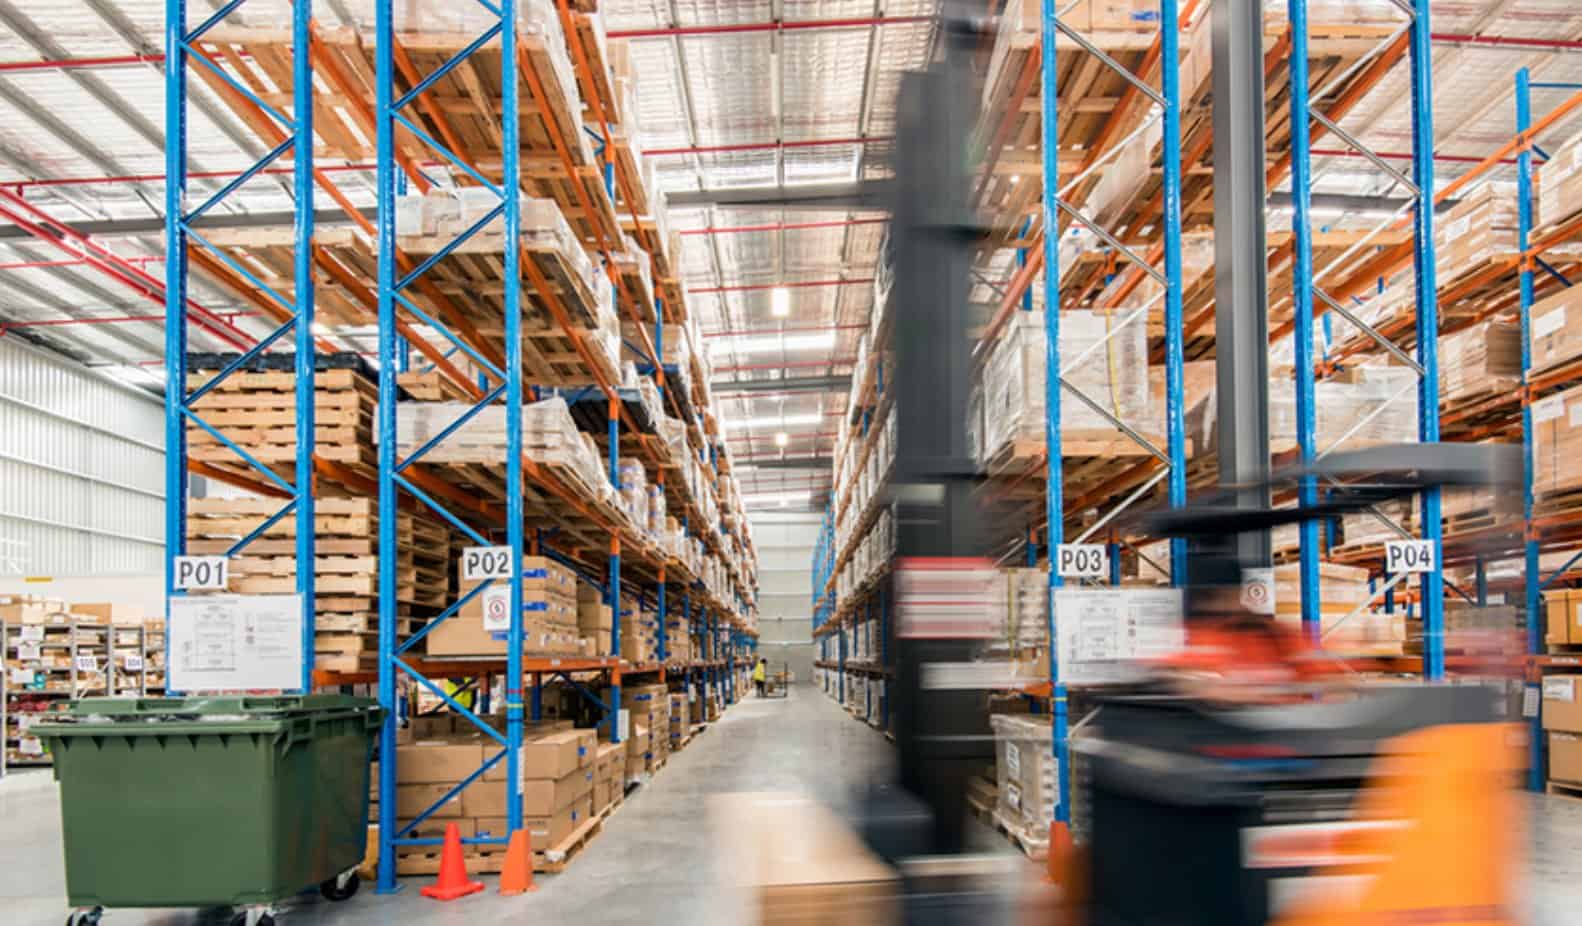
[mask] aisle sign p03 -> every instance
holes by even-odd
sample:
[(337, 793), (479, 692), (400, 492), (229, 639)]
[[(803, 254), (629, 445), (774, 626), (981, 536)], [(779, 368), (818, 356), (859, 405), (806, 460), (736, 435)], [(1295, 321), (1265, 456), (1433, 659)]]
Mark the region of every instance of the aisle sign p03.
[(1067, 578), (1085, 578), (1102, 579), (1107, 577), (1109, 566), (1107, 547), (1102, 544), (1059, 544), (1057, 551), (1058, 575)]
[(226, 590), (228, 583), (228, 559), (223, 556), (177, 556), (173, 563), (175, 588), (183, 591), (200, 590)]
[(489, 546), (487, 547), (466, 547), (463, 551), (461, 561), (462, 580), (466, 582), (475, 582), (490, 579), (509, 579), (513, 574), (511, 546)]
[(1386, 571), (1393, 574), (1407, 574), (1432, 572), (1436, 567), (1435, 544), (1428, 540), (1386, 540)]

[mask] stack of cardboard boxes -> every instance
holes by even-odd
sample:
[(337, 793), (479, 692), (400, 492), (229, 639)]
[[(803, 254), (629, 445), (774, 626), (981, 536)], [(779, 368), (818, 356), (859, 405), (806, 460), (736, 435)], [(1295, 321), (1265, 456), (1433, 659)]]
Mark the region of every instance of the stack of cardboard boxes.
[(610, 607), (603, 602), (603, 590), (584, 584), (576, 588), (576, 603), (577, 623), (584, 645), (584, 656), (601, 658), (611, 654), (611, 641), (613, 624)]
[(1559, 788), (1575, 793), (1582, 793), (1582, 675), (1554, 675), (1543, 678), (1542, 725), (1548, 738), (1549, 758), (1548, 778), (1551, 789)]
[[(575, 576), (570, 569), (544, 557), (524, 557), (522, 562), (523, 610), (523, 650), (527, 653), (562, 656), (581, 656), (583, 649)], [(497, 580), (489, 587), (468, 599), (455, 615), (436, 626), (424, 639), (429, 656), (505, 656), (509, 626), (509, 584)], [(463, 596), (472, 590), (466, 587)]]
[(670, 751), (675, 752), (681, 749), (690, 732), (690, 712), (687, 692), (670, 692), (669, 697), (669, 722), (668, 731)]
[[(601, 754), (594, 729), (574, 729), (568, 720), (529, 725), (520, 754), (520, 784), (524, 827), (530, 832), (535, 853), (560, 847), (582, 826), (610, 802), (609, 773), (614, 753)], [(457, 785), (502, 751), (497, 742), (474, 731), (469, 721), (445, 714), (416, 718), (410, 731), (411, 741), (397, 746), (396, 822), (402, 827), (445, 797)], [(449, 798), (408, 835), (414, 838), (442, 838), (449, 824), (456, 823), (463, 837), (508, 837), (507, 762), (501, 756), (479, 779)], [(403, 847), (397, 854), (400, 874), (423, 874), (438, 870), (439, 845)], [(473, 871), (497, 871), (504, 853), (504, 844), (467, 847)], [(377, 803), (377, 772), (370, 821), (386, 819)], [(601, 795), (595, 783), (602, 780), (605, 786)]]
[(670, 701), (668, 689), (662, 684), (625, 687), (621, 694), (621, 710), (627, 717), (627, 737), (626, 779), (639, 779), (644, 772), (653, 772), (662, 766), (669, 752), (670, 738)]

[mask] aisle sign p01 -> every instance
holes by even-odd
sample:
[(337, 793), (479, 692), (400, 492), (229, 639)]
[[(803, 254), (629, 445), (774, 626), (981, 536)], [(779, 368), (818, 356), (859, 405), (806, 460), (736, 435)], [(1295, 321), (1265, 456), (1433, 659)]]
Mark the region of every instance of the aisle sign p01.
[(179, 590), (226, 590), (228, 581), (228, 559), (223, 556), (177, 556), (173, 563), (175, 588)]
[(1386, 571), (1393, 574), (1427, 573), (1436, 569), (1435, 544), (1428, 540), (1386, 540)]
[(1109, 569), (1108, 552), (1104, 544), (1060, 544), (1057, 549), (1058, 575), (1067, 578), (1087, 578), (1102, 579), (1107, 577)]
[(513, 574), (511, 546), (489, 546), (487, 547), (466, 547), (463, 551), (461, 561), (462, 581), (467, 582), (475, 582), (490, 579), (509, 579)]

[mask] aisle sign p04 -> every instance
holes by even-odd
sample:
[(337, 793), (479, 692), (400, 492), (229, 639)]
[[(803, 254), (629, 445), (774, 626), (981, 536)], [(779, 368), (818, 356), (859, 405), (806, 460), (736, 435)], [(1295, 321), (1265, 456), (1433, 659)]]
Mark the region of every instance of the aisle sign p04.
[(1428, 540), (1386, 540), (1386, 571), (1393, 574), (1407, 574), (1432, 572), (1436, 567), (1435, 544)]
[(467, 582), (475, 582), (490, 579), (510, 579), (514, 573), (510, 546), (488, 546), (486, 547), (466, 547), (463, 551), (461, 561), (462, 581)]
[(1059, 544), (1057, 551), (1058, 574), (1065, 578), (1089, 578), (1102, 579), (1106, 577), (1109, 569), (1108, 552), (1104, 544)]
[(183, 591), (200, 590), (226, 590), (228, 583), (228, 559), (223, 556), (177, 556), (173, 563), (175, 588)]

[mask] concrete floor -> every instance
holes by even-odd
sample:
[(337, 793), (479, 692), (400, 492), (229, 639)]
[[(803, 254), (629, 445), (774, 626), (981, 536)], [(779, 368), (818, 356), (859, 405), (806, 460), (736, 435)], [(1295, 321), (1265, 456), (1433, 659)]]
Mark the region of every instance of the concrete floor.
[[(879, 733), (846, 717), (840, 708), (810, 686), (795, 686), (789, 699), (742, 702), (673, 759), (659, 776), (633, 794), (565, 874), (539, 877), (539, 892), (527, 898), (502, 898), (490, 892), (445, 905), (419, 897), (415, 878), (396, 896), (375, 896), (368, 887), (352, 901), (335, 905), (307, 897), (289, 908), (281, 923), (384, 924), (406, 920), (442, 924), (483, 924), (527, 921), (550, 924), (666, 924), (672, 926), (741, 926), (744, 906), (726, 887), (706, 813), (708, 795), (722, 791), (793, 790), (813, 795), (838, 809), (850, 807), (861, 783), (888, 772), (892, 751)], [(60, 924), (66, 914), (57, 793), (47, 772), (15, 774), (0, 785), (0, 922), (11, 924)], [(1582, 918), (1582, 802), (1534, 798), (1534, 848), (1526, 873), (1527, 922), (1535, 926), (1572, 926)], [(227, 922), (218, 912), (116, 910), (106, 914), (106, 924), (183, 924)]]

